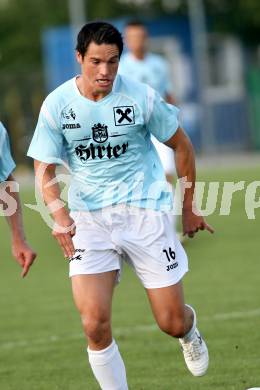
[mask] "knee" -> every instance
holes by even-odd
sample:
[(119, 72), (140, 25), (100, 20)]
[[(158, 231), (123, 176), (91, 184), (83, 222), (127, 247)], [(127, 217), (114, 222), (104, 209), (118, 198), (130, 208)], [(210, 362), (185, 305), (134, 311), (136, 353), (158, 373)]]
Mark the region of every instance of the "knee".
[(177, 317), (172, 315), (172, 313), (166, 313), (160, 317), (157, 321), (158, 324), (160, 329), (165, 333), (170, 335), (173, 337), (177, 338), (181, 338), (185, 335), (186, 331), (185, 321), (184, 317)]
[(102, 315), (89, 316), (81, 315), (81, 318), (84, 330), (86, 336), (91, 342), (95, 344), (99, 344), (106, 340), (108, 336), (110, 333), (110, 320), (106, 316)]

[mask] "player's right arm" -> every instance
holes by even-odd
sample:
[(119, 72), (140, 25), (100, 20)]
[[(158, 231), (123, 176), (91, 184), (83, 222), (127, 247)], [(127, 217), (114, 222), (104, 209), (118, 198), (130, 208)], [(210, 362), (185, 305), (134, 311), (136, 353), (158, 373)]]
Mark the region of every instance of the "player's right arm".
[(72, 237), (75, 233), (74, 222), (71, 218), (60, 197), (60, 188), (56, 178), (56, 165), (62, 163), (64, 154), (63, 142), (64, 140), (60, 123), (61, 109), (59, 103), (60, 95), (51, 93), (45, 100), (41, 108), (37, 125), (27, 154), (34, 159), (36, 181), (41, 191), (42, 196), (49, 209), (54, 222), (52, 234), (57, 240), (63, 251), (65, 257), (73, 256), (74, 252)]
[(45, 203), (49, 209), (51, 213), (54, 223), (52, 233), (54, 237), (58, 242), (61, 247), (65, 257), (71, 257), (74, 255), (75, 251), (73, 243), (72, 238), (75, 234), (75, 229), (74, 220), (70, 216), (68, 211), (65, 207), (60, 197), (60, 189), (59, 185), (56, 180), (56, 164), (51, 164), (45, 163), (34, 159), (34, 164), (36, 180), (38, 186), (40, 190)]

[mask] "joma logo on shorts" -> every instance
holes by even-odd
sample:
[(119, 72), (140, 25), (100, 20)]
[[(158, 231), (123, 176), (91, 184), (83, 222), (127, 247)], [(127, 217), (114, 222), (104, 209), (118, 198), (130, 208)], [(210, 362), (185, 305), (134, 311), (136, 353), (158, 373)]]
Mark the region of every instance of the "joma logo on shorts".
[(80, 255), (75, 255), (77, 256), (70, 257), (69, 261), (72, 262), (70, 261), (78, 260), (82, 260), (82, 256)]
[(69, 262), (76, 260), (82, 260), (82, 255), (80, 254), (76, 254), (79, 253), (84, 253), (85, 251), (85, 249), (75, 249), (75, 255), (69, 258)]
[(167, 266), (166, 270), (169, 271), (174, 269), (178, 267), (178, 262), (175, 262), (175, 263), (168, 265)]
[(75, 123), (71, 124), (63, 124), (62, 129), (72, 129), (81, 128), (81, 125), (78, 123), (74, 124)]

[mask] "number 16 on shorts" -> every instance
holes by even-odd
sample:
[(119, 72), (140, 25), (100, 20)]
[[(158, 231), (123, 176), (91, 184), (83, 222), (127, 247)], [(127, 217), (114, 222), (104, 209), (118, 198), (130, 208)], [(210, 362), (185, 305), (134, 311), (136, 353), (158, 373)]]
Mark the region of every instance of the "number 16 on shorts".
[(176, 257), (176, 252), (170, 247), (167, 249), (163, 249), (163, 251), (166, 257), (169, 264), (167, 264), (166, 269), (168, 271), (172, 270), (178, 267), (178, 263), (179, 262), (175, 261)]

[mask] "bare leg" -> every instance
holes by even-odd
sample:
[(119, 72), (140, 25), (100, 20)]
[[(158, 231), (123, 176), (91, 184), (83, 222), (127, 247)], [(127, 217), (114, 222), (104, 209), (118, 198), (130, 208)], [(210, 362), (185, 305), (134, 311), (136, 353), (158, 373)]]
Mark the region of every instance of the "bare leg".
[(190, 372), (195, 376), (201, 376), (205, 374), (207, 370), (209, 360), (207, 347), (205, 342), (202, 338), (196, 326), (196, 319), (195, 313), (191, 307), (184, 304), (184, 297), (183, 293), (182, 282), (180, 282), (175, 285), (163, 288), (153, 289), (147, 289), (147, 294), (149, 298), (154, 316), (161, 330), (170, 335), (179, 339), (183, 352), (185, 361)]
[(168, 287), (152, 289), (146, 289), (147, 293), (151, 306), (154, 316), (160, 329), (166, 333), (176, 338), (180, 338), (187, 334), (192, 327), (193, 323), (193, 312), (189, 307), (184, 305), (184, 297), (182, 285), (181, 281), (176, 284)]
[(98, 350), (106, 348), (112, 342), (111, 319), (111, 313), (112, 299), (116, 276), (116, 271), (111, 271), (111, 272), (89, 275), (77, 275), (72, 277), (72, 288), (74, 300), (80, 314), (85, 334), (87, 338), (89, 347), (93, 350)]
[(125, 367), (117, 345), (112, 337), (111, 322), (111, 313), (112, 299), (116, 276), (116, 271), (109, 272), (91, 275), (78, 275), (72, 277), (72, 286), (74, 301), (80, 313), (85, 334), (88, 341), (88, 354), (89, 360), (93, 373), (102, 389), (121, 390), (128, 390)]

